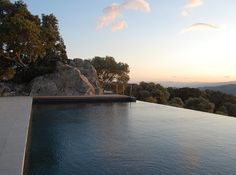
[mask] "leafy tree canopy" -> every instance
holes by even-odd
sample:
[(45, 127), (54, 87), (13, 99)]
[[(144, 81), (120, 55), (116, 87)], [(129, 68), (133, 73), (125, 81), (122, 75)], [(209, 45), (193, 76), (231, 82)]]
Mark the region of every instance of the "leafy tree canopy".
[[(58, 60), (67, 58), (66, 53), (64, 42), (60, 36), (58, 28), (58, 23), (56, 17), (53, 15), (42, 15), (42, 19), (35, 15), (32, 15), (30, 11), (27, 8), (27, 6), (22, 0), (12, 3), (8, 0), (1, 0), (0, 3), (0, 80), (7, 80), (12, 79), (15, 75), (26, 75), (27, 71), (40, 59), (44, 61), (46, 67), (49, 60)], [(8, 72), (12, 73), (10, 76)]]
[(184, 107), (184, 104), (181, 98), (179, 97), (175, 97), (173, 98), (169, 101), (169, 105), (177, 107)]
[(122, 84), (126, 84), (129, 80), (129, 76), (128, 73), (130, 72), (128, 64), (120, 62), (116, 62), (116, 60), (112, 57), (108, 56), (104, 57), (98, 57), (98, 56), (88, 61), (94, 66), (97, 71), (98, 76), (99, 80), (103, 85), (104, 86), (110, 85), (113, 82), (117, 82)]
[[(132, 95), (134, 95), (138, 100), (149, 101), (155, 101), (160, 104), (167, 104), (168, 102), (169, 97), (169, 93), (166, 88), (165, 88), (159, 84), (156, 84), (152, 82), (149, 83), (145, 82), (140, 82), (138, 86), (138, 84), (133, 84), (132, 87)], [(156, 98), (155, 99), (155, 100), (152, 99)], [(150, 100), (151, 99), (153, 100)]]
[(202, 97), (195, 97), (193, 98), (191, 97), (186, 101), (185, 106), (186, 108), (196, 110), (208, 112), (214, 112), (215, 105), (213, 105), (215, 104), (208, 101), (208, 100)]
[(196, 88), (191, 88), (185, 87), (187, 88), (168, 88), (168, 90), (170, 94), (170, 98), (179, 97), (184, 101), (185, 101), (190, 97), (201, 97), (199, 96), (205, 97), (205, 93), (202, 91)]

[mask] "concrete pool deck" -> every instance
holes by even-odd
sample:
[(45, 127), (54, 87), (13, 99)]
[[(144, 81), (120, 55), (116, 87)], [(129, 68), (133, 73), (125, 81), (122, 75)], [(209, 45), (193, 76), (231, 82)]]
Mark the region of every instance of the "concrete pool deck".
[(33, 98), (31, 97), (1, 97), (0, 100), (0, 175), (23, 175), (23, 168), (25, 156), (26, 142), (28, 134), (28, 130), (30, 121), (32, 104)]

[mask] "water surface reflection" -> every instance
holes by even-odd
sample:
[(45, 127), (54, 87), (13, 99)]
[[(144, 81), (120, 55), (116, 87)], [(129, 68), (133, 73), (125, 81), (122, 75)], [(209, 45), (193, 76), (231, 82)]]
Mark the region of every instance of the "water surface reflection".
[(168, 175), (177, 174), (196, 174), (200, 175), (211, 174), (234, 174), (236, 170), (236, 119), (232, 118), (165, 106), (140, 102), (135, 103), (118, 103), (63, 105), (35, 105), (33, 112), (33, 125), (29, 164), (29, 168), (27, 174), (33, 174), (56, 175), (65, 174), (70, 175), (74, 174), (89, 175), (97, 174), (130, 175), (149, 175), (164, 174)]

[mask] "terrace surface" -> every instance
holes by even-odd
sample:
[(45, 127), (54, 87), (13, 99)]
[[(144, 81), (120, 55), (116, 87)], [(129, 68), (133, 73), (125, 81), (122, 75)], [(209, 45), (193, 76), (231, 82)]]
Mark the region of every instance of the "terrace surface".
[(1, 97), (0, 100), (0, 175), (21, 175), (23, 171), (23, 167), (25, 154), (26, 142), (28, 134), (28, 130), (31, 112), (32, 104), (32, 97)]

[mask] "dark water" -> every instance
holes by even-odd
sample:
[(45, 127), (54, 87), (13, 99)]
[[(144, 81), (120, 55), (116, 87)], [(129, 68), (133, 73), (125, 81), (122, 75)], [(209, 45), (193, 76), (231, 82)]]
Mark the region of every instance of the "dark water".
[(39, 105), (34, 107), (33, 114), (32, 133), (29, 162), (26, 174), (33, 175), (186, 175), (231, 175), (236, 174), (236, 118), (227, 117), (214, 115), (153, 104), (138, 102), (136, 103), (118, 103), (63, 105)]

